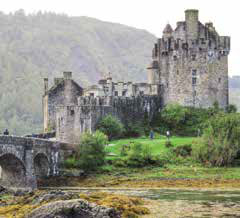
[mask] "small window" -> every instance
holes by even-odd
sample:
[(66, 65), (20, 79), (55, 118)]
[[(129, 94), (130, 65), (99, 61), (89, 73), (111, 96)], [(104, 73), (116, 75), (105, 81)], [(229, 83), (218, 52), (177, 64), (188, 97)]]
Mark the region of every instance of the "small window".
[(218, 78), (218, 82), (221, 83), (221, 78)]
[(144, 95), (144, 91), (140, 91), (140, 94), (141, 96)]
[(192, 71), (192, 76), (195, 77), (197, 76), (197, 70), (195, 69), (193, 70)]
[(177, 56), (175, 54), (173, 57), (174, 62), (175, 61), (177, 60)]
[(198, 78), (194, 77), (192, 79), (192, 84), (194, 87), (197, 83), (197, 79)]
[(196, 59), (196, 54), (193, 54), (191, 57), (192, 61), (195, 61)]
[(90, 96), (93, 97), (94, 97), (94, 93), (90, 93)]
[(74, 110), (72, 108), (70, 111), (70, 115), (73, 116), (74, 114)]
[(126, 91), (123, 91), (122, 94), (122, 96), (126, 96)]
[(196, 90), (194, 90), (193, 95), (195, 98), (197, 94)]
[(118, 91), (115, 91), (115, 96), (118, 96)]

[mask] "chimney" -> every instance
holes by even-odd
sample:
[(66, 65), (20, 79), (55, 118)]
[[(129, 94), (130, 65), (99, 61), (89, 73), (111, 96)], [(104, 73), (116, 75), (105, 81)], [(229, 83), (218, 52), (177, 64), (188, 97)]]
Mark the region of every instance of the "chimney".
[(189, 9), (185, 11), (185, 20), (186, 24), (187, 38), (191, 40), (196, 40), (198, 37), (198, 10), (193, 9)]
[(68, 80), (72, 79), (72, 72), (63, 72), (63, 74), (64, 80)]
[(45, 95), (48, 91), (48, 78), (44, 78), (44, 93)]

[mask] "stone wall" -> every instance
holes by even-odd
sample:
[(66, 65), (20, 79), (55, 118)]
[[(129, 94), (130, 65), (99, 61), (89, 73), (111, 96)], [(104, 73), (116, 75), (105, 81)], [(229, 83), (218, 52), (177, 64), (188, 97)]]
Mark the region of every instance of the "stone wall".
[(153, 61), (149, 68), (149, 81), (152, 85), (157, 84), (161, 87), (161, 93), (164, 105), (177, 103), (186, 106), (202, 107), (205, 108), (210, 107), (217, 101), (222, 109), (228, 105), (228, 55), (230, 51), (230, 37), (224, 36), (219, 36), (212, 23), (207, 23), (204, 25), (198, 21), (198, 10), (185, 10), (185, 21), (177, 22), (177, 28), (173, 31), (169, 24), (168, 24), (164, 30), (162, 38), (158, 40), (153, 49)]
[(57, 175), (59, 165), (63, 162), (65, 155), (74, 150), (73, 147), (67, 144), (40, 139), (20, 137), (6, 136), (0, 136), (0, 166), (2, 169), (0, 180), (0, 184), (5, 187), (30, 188), (36, 188), (36, 177), (40, 176)]
[(55, 130), (56, 124), (56, 107), (62, 105), (71, 105), (77, 104), (77, 97), (83, 94), (83, 92), (82, 88), (77, 85), (71, 78), (67, 77), (63, 79), (62, 78), (61, 82), (57, 83), (48, 91), (46, 95), (43, 96), (43, 100), (44, 120), (44, 131), (46, 132), (50, 130)]
[(79, 142), (82, 133), (87, 131), (91, 132), (95, 130), (96, 126), (100, 119), (109, 114), (119, 119), (122, 123), (126, 125), (132, 123), (142, 122), (147, 113), (150, 120), (155, 113), (159, 111), (161, 107), (161, 98), (158, 96), (139, 96), (130, 98), (126, 97), (100, 97), (96, 98), (86, 97), (80, 97), (78, 105), (74, 106), (63, 106), (57, 107), (57, 125), (56, 134), (57, 140), (70, 143), (75, 143)]

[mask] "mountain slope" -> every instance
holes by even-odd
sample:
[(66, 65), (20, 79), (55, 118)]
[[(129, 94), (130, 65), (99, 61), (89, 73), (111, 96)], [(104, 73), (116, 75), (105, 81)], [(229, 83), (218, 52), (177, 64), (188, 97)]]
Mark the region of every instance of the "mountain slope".
[(11, 15), (0, 13), (0, 125), (0, 133), (5, 128), (9, 128), (11, 133), (18, 134), (22, 134), (40, 131), (42, 127), (42, 114), (41, 97), (43, 88), (42, 77), (49, 77), (51, 81), (52, 77), (61, 76), (61, 71), (70, 71), (74, 72), (74, 77), (82, 86), (86, 86), (91, 83), (96, 83), (101, 76), (105, 73), (111, 72), (116, 80), (121, 80), (144, 81), (146, 78), (146, 66), (150, 63), (151, 57), (151, 51), (156, 38), (151, 34), (146, 31), (133, 28), (118, 24), (103, 22), (92, 18), (82, 17), (69, 17), (65, 15), (59, 15), (52, 13), (38, 13), (34, 15), (25, 15), (24, 11), (20, 10)]

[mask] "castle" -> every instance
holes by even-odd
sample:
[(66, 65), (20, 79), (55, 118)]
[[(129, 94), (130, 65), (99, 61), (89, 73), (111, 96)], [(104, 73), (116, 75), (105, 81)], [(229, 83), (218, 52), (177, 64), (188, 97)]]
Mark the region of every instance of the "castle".
[(48, 90), (48, 79), (44, 78), (43, 112), (44, 116), (44, 132), (55, 129), (57, 139), (66, 142), (74, 142), (78, 141), (81, 134), (86, 131), (94, 131), (99, 120), (106, 115), (110, 114), (118, 118), (126, 125), (142, 121), (146, 114), (150, 120), (164, 105), (176, 103), (186, 106), (200, 107), (203, 108), (211, 107), (217, 101), (222, 109), (228, 105), (228, 56), (230, 49), (230, 37), (226, 36), (219, 36), (212, 23), (203, 24), (198, 21), (198, 10), (185, 10), (185, 21), (178, 22), (175, 31), (168, 23), (163, 32), (163, 37), (158, 40), (154, 47), (152, 57), (152, 62), (148, 68), (148, 82), (144, 83), (121, 82), (114, 82), (110, 74), (98, 82), (98, 84), (85, 88), (80, 87), (72, 78), (72, 72), (63, 72), (63, 78), (55, 78), (53, 87)]
[(225, 108), (228, 104), (228, 56), (230, 49), (230, 37), (226, 36), (220, 36), (216, 31), (212, 23), (207, 23), (204, 25), (198, 20), (198, 10), (185, 10), (185, 21), (177, 22), (177, 26), (175, 30), (173, 30), (169, 23), (164, 29), (162, 38), (158, 39), (154, 47), (152, 54), (152, 62), (148, 68), (148, 81), (151, 86), (156, 88), (153, 94), (162, 94), (163, 104), (166, 105), (172, 103), (177, 103), (186, 106), (190, 106), (206, 108), (212, 106), (214, 102), (218, 102), (221, 108)]

